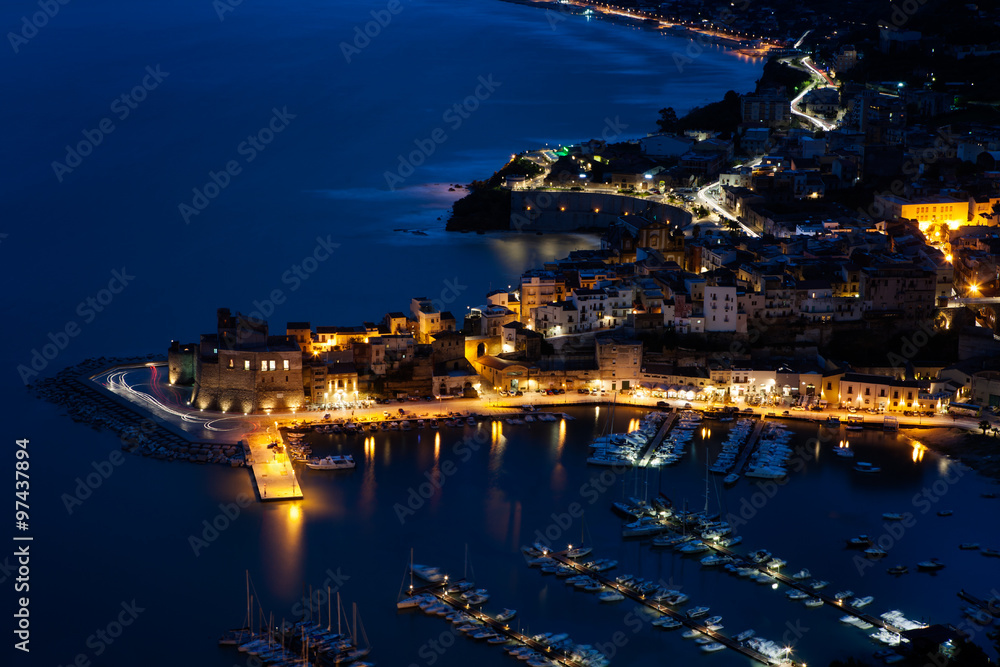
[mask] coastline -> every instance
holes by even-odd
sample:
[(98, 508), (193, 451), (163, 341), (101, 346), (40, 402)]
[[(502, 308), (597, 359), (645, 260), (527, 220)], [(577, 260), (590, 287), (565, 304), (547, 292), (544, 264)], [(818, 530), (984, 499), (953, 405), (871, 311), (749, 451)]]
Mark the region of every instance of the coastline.
[(935, 427), (918, 429), (908, 428), (900, 428), (900, 434), (912, 441), (924, 445), (938, 454), (958, 461), (985, 477), (1000, 483), (1000, 439), (957, 427)]
[[(583, 10), (590, 9), (614, 22), (618, 22), (632, 26), (646, 28), (659, 32), (666, 30), (676, 31), (668, 36), (693, 40), (696, 36), (707, 37), (709, 41), (726, 47), (733, 51), (748, 50), (756, 50), (752, 43), (736, 38), (721, 35), (664, 19), (655, 19), (625, 16), (617, 13), (608, 13), (597, 3), (575, 0), (571, 2), (563, 3), (553, 0), (500, 0), (508, 3), (545, 9), (563, 14), (568, 13), (575, 15), (582, 15)], [(566, 7), (572, 7), (582, 11), (567, 12)], [(756, 57), (767, 57), (763, 54), (743, 53)]]

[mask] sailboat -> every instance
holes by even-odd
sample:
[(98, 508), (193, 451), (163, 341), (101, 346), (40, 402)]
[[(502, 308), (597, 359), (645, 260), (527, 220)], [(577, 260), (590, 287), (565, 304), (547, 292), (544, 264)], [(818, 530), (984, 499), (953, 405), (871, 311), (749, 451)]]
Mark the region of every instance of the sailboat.
[(584, 538), (584, 532), (585, 524), (584, 520), (581, 520), (581, 545), (575, 548), (571, 545), (568, 545), (566, 556), (573, 559), (585, 556), (592, 552), (592, 547), (587, 546), (583, 546)]
[[(413, 594), (414, 590), (413, 579), (413, 550), (411, 547), (410, 562), (408, 569), (409, 579), (410, 579), (407, 597), (403, 597), (402, 590), (402, 583), (397, 605), (397, 609), (402, 610), (416, 608), (423, 599), (423, 596)], [(407, 576), (404, 572), (404, 583)]]
[(251, 613), (252, 601), (252, 597), (250, 594), (250, 588), (249, 571), (246, 569), (246, 600), (247, 606), (246, 625), (241, 628), (229, 630), (223, 633), (219, 640), (219, 645), (240, 645), (249, 641), (252, 636), (252, 617)]

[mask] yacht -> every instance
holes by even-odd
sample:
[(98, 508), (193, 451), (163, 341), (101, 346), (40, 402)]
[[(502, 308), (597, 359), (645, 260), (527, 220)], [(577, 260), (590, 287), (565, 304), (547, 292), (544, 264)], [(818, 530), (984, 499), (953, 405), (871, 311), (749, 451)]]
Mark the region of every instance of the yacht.
[(811, 574), (808, 569), (803, 569), (791, 575), (791, 579), (800, 580), (811, 578)]
[(810, 597), (804, 601), (805, 606), (811, 608), (819, 607), (823, 605), (822, 599), (815, 597)]
[(873, 559), (877, 559), (882, 558), (888, 555), (888, 553), (880, 548), (876, 547), (871, 547), (864, 550), (865, 555), (869, 558)]
[(872, 596), (864, 596), (866, 597), (856, 598), (850, 602), (850, 606), (857, 608), (861, 608), (866, 606), (872, 603), (875, 597)]
[(834, 597), (835, 600), (842, 601), (852, 596), (854, 591), (848, 590), (844, 590), (846, 591), (841, 591), (835, 594)]
[(566, 556), (573, 559), (588, 555), (592, 551), (592, 547), (579, 547), (575, 548), (572, 548), (567, 551)]
[(722, 644), (717, 642), (711, 642), (713, 643), (706, 644), (701, 647), (702, 652), (716, 652), (724, 649), (726, 647)]
[(516, 610), (510, 609), (504, 609), (503, 611), (496, 615), (495, 619), (501, 622), (505, 622), (513, 618), (516, 614)]
[(602, 592), (598, 595), (598, 599), (602, 602), (616, 602), (621, 601), (625, 599), (623, 595), (619, 592), (614, 590), (609, 590)]
[(918, 562), (917, 565), (918, 569), (924, 571), (936, 571), (941, 569), (945, 567), (945, 565), (935, 558), (925, 561)]
[(356, 464), (350, 455), (344, 456), (330, 456), (320, 459), (310, 459), (306, 464), (308, 468), (318, 470), (329, 470), (350, 469), (355, 468)]
[(848, 546), (853, 547), (866, 547), (870, 546), (872, 542), (869, 536), (864, 534), (847, 540)]
[(675, 629), (682, 626), (681, 622), (669, 616), (663, 616), (652, 622), (652, 625), (665, 629)]
[(707, 615), (710, 609), (711, 608), (703, 606), (699, 606), (691, 609), (687, 612), (688, 618), (696, 618)]

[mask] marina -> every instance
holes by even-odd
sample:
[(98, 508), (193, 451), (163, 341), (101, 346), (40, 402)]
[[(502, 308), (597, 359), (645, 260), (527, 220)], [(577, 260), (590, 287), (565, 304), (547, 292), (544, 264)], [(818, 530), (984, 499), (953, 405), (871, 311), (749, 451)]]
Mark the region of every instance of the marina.
[(663, 616), (667, 616), (683, 626), (716, 643), (766, 665), (785, 665), (789, 667), (798, 667), (799, 663), (785, 659), (777, 659), (759, 652), (747, 644), (747, 640), (739, 640), (724, 634), (713, 628), (714, 624), (707, 621), (703, 623), (696, 620), (700, 613), (684, 613), (650, 598), (628, 586), (585, 567), (574, 560), (566, 557), (564, 552), (557, 552), (548, 555), (561, 564), (589, 577), (606, 587)]

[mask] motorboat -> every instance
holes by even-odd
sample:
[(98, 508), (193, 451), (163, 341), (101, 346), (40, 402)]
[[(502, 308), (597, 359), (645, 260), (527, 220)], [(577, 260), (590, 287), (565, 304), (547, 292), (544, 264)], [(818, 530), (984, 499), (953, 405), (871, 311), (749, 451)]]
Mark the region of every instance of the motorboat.
[(803, 569), (791, 575), (791, 579), (800, 580), (807, 579), (811, 577), (811, 572), (807, 569)]
[(847, 540), (848, 546), (858, 548), (871, 546), (873, 540), (867, 535), (863, 534), (856, 537), (851, 538)]
[(904, 515), (900, 513), (887, 512), (882, 514), (882, 519), (890, 521), (901, 521), (904, 519)]
[(697, 618), (701, 616), (706, 616), (711, 608), (704, 606), (698, 606), (689, 610), (687, 614), (689, 618)]
[(837, 593), (833, 596), (835, 600), (842, 601), (852, 596), (853, 596), (853, 591), (849, 590), (844, 590)]
[(856, 472), (872, 474), (881, 472), (881, 468), (874, 465), (868, 462), (860, 462), (860, 461), (855, 464), (854, 469)]
[(894, 575), (900, 575), (908, 573), (908, 567), (904, 565), (897, 565), (891, 567), (887, 569), (887, 573)]
[(350, 469), (355, 468), (356, 464), (350, 454), (343, 456), (328, 456), (321, 459), (311, 459), (306, 462), (306, 466), (311, 469), (318, 470), (331, 470)]
[(624, 600), (626, 598), (620, 592), (613, 590), (609, 590), (602, 592), (598, 595), (598, 599), (602, 602), (616, 602)]
[(803, 602), (806, 607), (813, 608), (819, 607), (823, 605), (823, 600), (819, 598), (815, 597), (810, 597)]
[(755, 630), (749, 629), (739, 633), (734, 636), (734, 639), (739, 642), (745, 641), (751, 637), (755, 635)]
[(857, 608), (862, 608), (872, 603), (875, 597), (871, 596), (866, 596), (864, 597), (856, 598), (850, 602), (850, 606)]
[(713, 643), (706, 644), (701, 647), (702, 652), (716, 652), (724, 649), (726, 647), (722, 644), (717, 642), (711, 642)]
[(866, 557), (873, 559), (877, 559), (882, 558), (888, 555), (888, 552), (880, 548), (876, 547), (870, 547), (864, 550)]
[(922, 571), (936, 571), (944, 568), (946, 566), (936, 558), (932, 558), (932, 559), (924, 561), (918, 562), (917, 565), (918, 569)]
[(588, 555), (592, 552), (592, 547), (577, 547), (569, 549), (566, 553), (566, 556), (573, 559)]
[(682, 626), (681, 622), (669, 616), (662, 616), (652, 622), (652, 625), (664, 629), (675, 629)]
[(723, 479), (723, 483), (727, 486), (731, 486), (737, 483), (740, 479), (740, 475), (736, 473), (732, 473), (727, 475)]

